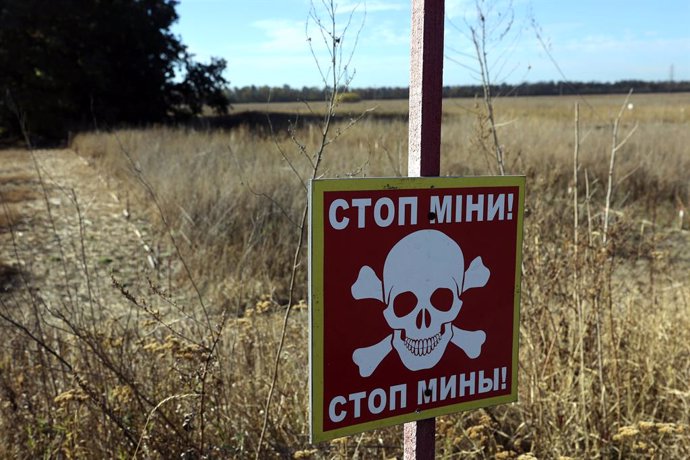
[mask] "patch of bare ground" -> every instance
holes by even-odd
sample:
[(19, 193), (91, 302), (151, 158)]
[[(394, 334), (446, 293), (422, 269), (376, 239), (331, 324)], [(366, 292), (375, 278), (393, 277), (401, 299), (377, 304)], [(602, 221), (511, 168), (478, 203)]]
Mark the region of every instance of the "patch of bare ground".
[[(122, 452), (147, 451), (151, 441), (139, 446), (145, 433), (156, 433), (157, 428), (147, 426), (149, 414), (161, 400), (171, 395), (165, 387), (172, 362), (158, 369), (163, 357), (154, 355), (179, 342), (162, 324), (198, 321), (190, 314), (167, 315), (175, 303), (169, 289), (158, 286), (166, 281), (170, 288), (172, 263), (161, 263), (167, 256), (159, 250), (144, 214), (124, 201), (102, 176), (72, 150), (0, 151), (0, 199), (3, 218), (0, 234), (0, 321), (2, 325), (0, 367), (0, 458), (36, 458), (48, 455), (112, 457), (122, 456)], [(152, 443), (168, 459), (184, 448), (161, 439)], [(183, 346), (176, 350), (195, 362), (202, 357), (200, 344)], [(185, 433), (164, 413), (162, 430), (172, 430), (182, 443)], [(161, 321), (143, 324), (144, 311)], [(81, 408), (95, 409), (74, 418)], [(142, 293), (158, 293), (140, 302)]]
[[(23, 216), (20, 210), (24, 202), (31, 200), (36, 197), (30, 185), (33, 179), (30, 172), (21, 167), (22, 152), (16, 151), (1, 151), (0, 158), (3, 167), (0, 171), (0, 238), (3, 248), (11, 244), (11, 237), (9, 242), (2, 235), (7, 233), (19, 225)], [(18, 285), (21, 272), (6, 253), (0, 257), (0, 293), (10, 291)]]
[(36, 152), (18, 151), (2, 152), (2, 165), (0, 169), (0, 201), (2, 209), (0, 216), (0, 259), (8, 270), (28, 273), (35, 284), (40, 284), (42, 295), (47, 301), (65, 296), (66, 288), (74, 290), (74, 295), (88, 297), (82, 276), (85, 269), (89, 272), (91, 288), (112, 309), (123, 302), (122, 296), (111, 288), (111, 274), (127, 285), (133, 285), (147, 273), (155, 277), (160, 275), (152, 244), (146, 242), (150, 234), (146, 219), (125, 208), (125, 204), (107, 186), (99, 174), (71, 150), (45, 150)]

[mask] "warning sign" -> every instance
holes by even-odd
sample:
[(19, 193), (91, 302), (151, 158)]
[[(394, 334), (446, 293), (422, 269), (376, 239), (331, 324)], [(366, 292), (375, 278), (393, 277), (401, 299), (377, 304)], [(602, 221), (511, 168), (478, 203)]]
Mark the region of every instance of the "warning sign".
[(371, 429), (517, 400), (518, 323), (522, 230), (525, 177), (423, 178), (314, 180), (310, 188), (310, 397), (312, 441), (320, 441)]

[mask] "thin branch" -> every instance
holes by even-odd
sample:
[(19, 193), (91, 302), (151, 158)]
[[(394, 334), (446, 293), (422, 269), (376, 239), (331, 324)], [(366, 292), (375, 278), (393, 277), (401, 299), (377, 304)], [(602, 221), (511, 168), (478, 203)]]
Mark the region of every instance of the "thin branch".
[(197, 284), (185, 259), (182, 255), (178, 244), (172, 232), (172, 228), (167, 219), (153, 187), (145, 178), (130, 153), (123, 145), (119, 137), (115, 135), (117, 141), (121, 151), (125, 156), (135, 174), (136, 178), (145, 189), (150, 198), (153, 202), (156, 208), (170, 239), (178, 257), (182, 264), (188, 278), (196, 294), (206, 320), (208, 328), (212, 329), (209, 313)]
[(157, 411), (161, 407), (166, 403), (170, 401), (191, 398), (197, 398), (201, 395), (192, 393), (193, 394), (188, 394), (174, 395), (167, 397), (162, 400), (157, 404), (153, 408), (148, 414), (146, 419), (145, 424), (140, 435), (134, 452), (132, 455), (132, 460), (136, 459), (140, 447), (145, 435), (146, 435), (148, 426), (152, 417)]
[(628, 105), (628, 102), (634, 90), (631, 88), (626, 97), (613, 123), (612, 136), (612, 142), (608, 175), (608, 181), (605, 205), (603, 229), (603, 244), (607, 243), (609, 228), (609, 218), (611, 203), (611, 199), (613, 187), (613, 180), (616, 156), (617, 151), (623, 146), (635, 131), (638, 125), (637, 124), (632, 128), (621, 142), (618, 141), (618, 135), (620, 123), (625, 109)]
[[(338, 101), (340, 77), (337, 70), (340, 61), (343, 38), (336, 35), (336, 20), (335, 16), (336, 6), (334, 0), (322, 0), (330, 20), (330, 31), (325, 27), (316, 12), (313, 1), (310, 16), (320, 28), (322, 37), (330, 37), (331, 43), (326, 43), (330, 57), (329, 68), (331, 83), (329, 88), (327, 106), (325, 111), (319, 144), (313, 156), (311, 180), (317, 179), (320, 173), (320, 166), (327, 146), (338, 137), (361, 117), (354, 120), (343, 130), (339, 132), (331, 140), (329, 137)], [(287, 334), (287, 327), (294, 300), (297, 275), (304, 243), (306, 224), (309, 209), (307, 204), (305, 204), (299, 227), (299, 236), (293, 257), (293, 261), (288, 292), (288, 300), (284, 315), (281, 333), (276, 353), (271, 380), (264, 410), (264, 418), (255, 456), (257, 460), (261, 457), (261, 453), (270, 418), (270, 406), (277, 382), (283, 348), (284, 348)], [(310, 41), (310, 48), (315, 59), (317, 59)], [(317, 66), (321, 72), (321, 66), (317, 61)], [(329, 87), (325, 77), (324, 81)]]
[[(226, 147), (235, 161), (239, 172), (240, 184), (245, 186), (253, 195), (264, 198), (273, 203), (294, 227), (300, 228), (298, 224), (293, 219), (285, 208), (271, 196), (263, 192), (258, 192), (254, 190), (248, 182), (244, 180), (243, 170), (237, 156), (231, 146), (227, 145)], [(300, 176), (298, 174), (297, 176), (305, 189), (305, 191), (307, 190), (306, 185)]]

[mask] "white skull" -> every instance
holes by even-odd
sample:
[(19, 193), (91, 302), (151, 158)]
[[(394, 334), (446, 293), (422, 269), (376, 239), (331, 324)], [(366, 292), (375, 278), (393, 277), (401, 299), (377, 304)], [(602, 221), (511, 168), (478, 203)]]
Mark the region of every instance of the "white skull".
[(390, 251), (385, 262), (383, 276), (383, 296), (387, 307), (384, 311), (384, 316), (390, 327), (394, 330), (393, 345), (405, 366), (411, 370), (429, 369), (438, 363), (453, 335), (452, 321), (456, 319), (461, 309), (462, 303), (459, 297), (463, 290), (464, 258), (461, 249), (457, 243), (440, 231), (432, 230), (420, 230), (401, 239)]

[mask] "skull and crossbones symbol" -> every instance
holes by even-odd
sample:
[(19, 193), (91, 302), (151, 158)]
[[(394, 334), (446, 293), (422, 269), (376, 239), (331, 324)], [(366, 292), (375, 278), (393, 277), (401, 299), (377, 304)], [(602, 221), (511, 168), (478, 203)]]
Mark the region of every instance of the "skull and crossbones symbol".
[(461, 348), (471, 359), (478, 358), (487, 335), (481, 330), (471, 331), (460, 329), (451, 323), (457, 318), (462, 306), (461, 294), (469, 289), (483, 287), (488, 281), (491, 272), (484, 266), (481, 257), (476, 257), (465, 271), (463, 251), (454, 240), (438, 230), (420, 230), (406, 236), (396, 243), (387, 255), (384, 265), (382, 282), (371, 267), (364, 265), (360, 270), (357, 279), (350, 289), (354, 300), (375, 299), (386, 304), (383, 314), (393, 332), (372, 346), (355, 349), (352, 358), (362, 377), (369, 377), (389, 353), (395, 348), (405, 368), (414, 371), (432, 368), (439, 362), (449, 342)]

